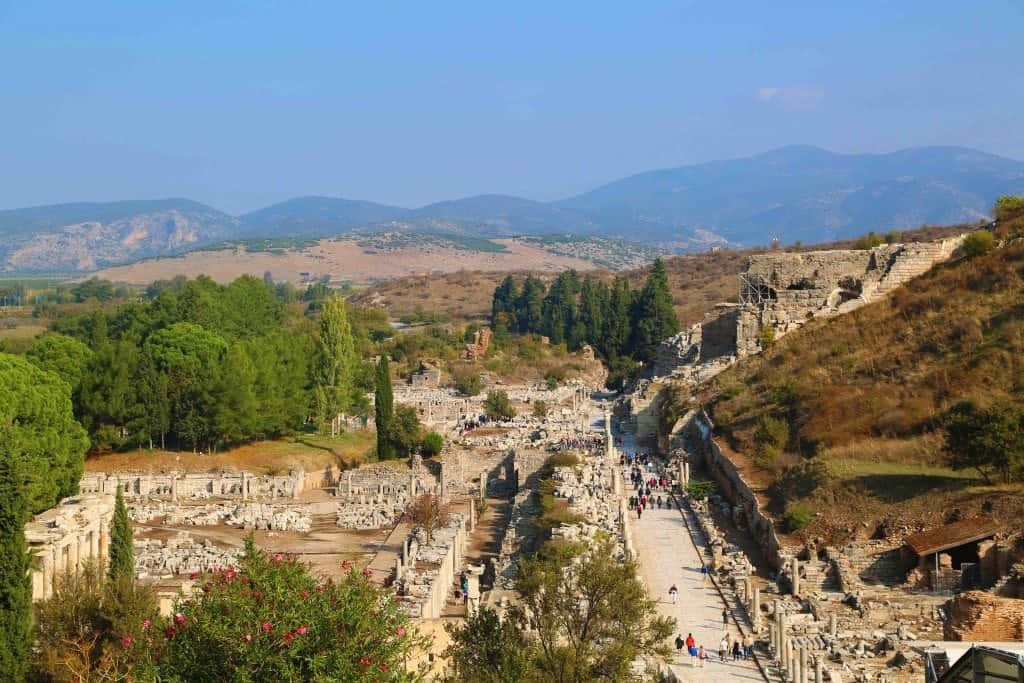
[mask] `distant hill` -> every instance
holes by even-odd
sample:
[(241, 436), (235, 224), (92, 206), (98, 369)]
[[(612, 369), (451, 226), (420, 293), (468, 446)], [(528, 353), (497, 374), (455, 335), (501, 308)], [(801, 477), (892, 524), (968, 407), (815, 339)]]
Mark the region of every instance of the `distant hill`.
[(578, 234), (593, 233), (599, 231), (599, 225), (578, 211), (514, 196), (491, 194), (435, 203), (409, 212), (399, 220), (416, 221), (428, 227), (437, 228), (436, 222), (446, 222), (457, 225), (461, 224), (482, 229), (492, 236), (519, 235), (537, 235), (570, 231)]
[(288, 200), (240, 216), (241, 230), (249, 236), (300, 237), (316, 237), (332, 235), (363, 226), (391, 221), (408, 212), (408, 209), (366, 201), (317, 196), (308, 196)]
[(0, 271), (81, 271), (150, 256), (178, 253), (195, 245), (219, 241), (233, 235), (238, 228), (239, 220), (204, 204), (185, 199), (166, 199), (97, 203), (75, 203), (0, 211)]
[(1024, 192), (1024, 163), (965, 148), (937, 147), (910, 149), (887, 154), (844, 155), (808, 146), (789, 146), (745, 159), (720, 161), (641, 173), (600, 187), (579, 196), (558, 202), (558, 206), (579, 211), (599, 221), (605, 234), (630, 234), (634, 240), (666, 241), (673, 232), (705, 228), (739, 244), (765, 244), (775, 235), (785, 242), (841, 239), (872, 230), (881, 232), (930, 224), (957, 223), (985, 218), (998, 195)]
[(763, 246), (776, 236), (788, 244), (800, 240), (806, 243), (843, 239), (869, 231), (885, 232), (931, 224), (954, 224), (985, 219), (998, 195), (1024, 193), (1024, 163), (964, 148), (926, 147), (885, 154), (846, 155), (806, 146), (790, 146), (747, 158), (650, 171), (615, 181), (578, 196), (552, 203), (499, 194), (480, 195), (408, 209), (365, 201), (313, 196), (292, 199), (235, 218), (205, 205), (185, 199), (68, 204), (0, 211), (0, 271), (79, 271), (246, 238), (313, 238), (386, 232), (444, 234), (478, 238), (518, 236), (573, 235), (619, 238), (656, 245), (679, 252), (702, 250), (712, 245)]

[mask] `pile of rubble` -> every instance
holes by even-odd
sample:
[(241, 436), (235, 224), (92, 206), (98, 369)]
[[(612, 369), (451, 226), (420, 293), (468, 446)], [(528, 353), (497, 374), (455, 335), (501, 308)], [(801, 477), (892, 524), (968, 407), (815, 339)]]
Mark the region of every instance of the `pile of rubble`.
[(383, 497), (369, 499), (364, 503), (356, 502), (337, 505), (336, 514), (336, 524), (339, 528), (357, 530), (371, 530), (394, 526), (402, 515), (407, 506), (407, 500), (403, 497)]
[(176, 575), (201, 573), (232, 565), (237, 566), (242, 554), (242, 550), (215, 546), (209, 540), (197, 541), (186, 532), (181, 532), (176, 536), (165, 541), (153, 539), (135, 539), (135, 561), (136, 573), (139, 578), (156, 577), (172, 577)]
[(306, 505), (279, 505), (259, 503), (218, 503), (203, 505), (179, 505), (167, 502), (146, 503), (129, 506), (129, 514), (132, 520), (142, 524), (159, 520), (160, 524), (170, 526), (209, 526), (224, 524), (250, 529), (261, 530), (308, 532), (312, 524), (312, 518)]

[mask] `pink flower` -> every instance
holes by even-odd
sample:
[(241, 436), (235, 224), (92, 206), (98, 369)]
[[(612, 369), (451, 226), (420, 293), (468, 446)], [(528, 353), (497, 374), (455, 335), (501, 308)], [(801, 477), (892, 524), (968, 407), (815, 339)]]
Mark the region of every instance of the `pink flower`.
[(244, 636), (244, 640), (247, 644), (251, 642), (253, 638), (251, 634), (247, 634)]
[(307, 634), (308, 630), (307, 626), (303, 625), (301, 625), (296, 629), (296, 633), (300, 635), (304, 635)]
[(309, 591), (305, 589), (304, 588), (301, 592), (302, 599), (303, 598), (308, 598), (309, 596)]
[(261, 627), (264, 632), (270, 632), (273, 630), (273, 626), (268, 622), (264, 622)]
[(144, 629), (148, 629), (152, 626), (152, 622), (151, 620), (147, 618), (142, 621), (142, 626)]
[(229, 570), (223, 575), (228, 579), (234, 579), (237, 575), (235, 571), (233, 570)]
[(365, 567), (362, 571), (363, 576), (367, 578), (368, 578), (372, 577), (372, 573), (370, 569)]
[(165, 631), (165, 636), (167, 640), (173, 639), (176, 633), (176, 629), (172, 626), (168, 626)]
[(399, 637), (403, 637), (406, 635), (406, 631), (404, 627), (398, 627), (396, 630), (396, 635)]
[(348, 560), (344, 560), (341, 565), (343, 570), (347, 571), (351, 569), (352, 567), (352, 562)]
[(192, 580), (196, 580), (198, 578), (199, 574), (195, 572), (193, 572), (189, 574), (189, 578)]
[(129, 649), (131, 647), (133, 640), (130, 635), (125, 635), (122, 640), (122, 644), (125, 649)]
[(278, 563), (279, 563), (283, 560), (283, 556), (279, 553), (273, 556), (273, 562)]
[(176, 613), (173, 618), (174, 622), (179, 625), (185, 623), (186, 617), (181, 613)]
[(386, 672), (388, 670), (388, 666), (384, 661), (380, 662), (379, 667), (382, 672)]
[(373, 663), (372, 659), (365, 657), (361, 657), (359, 660), (359, 664), (363, 666), (368, 666), (372, 664)]
[(294, 638), (294, 634), (289, 632), (284, 635), (284, 640), (286, 643), (290, 643)]

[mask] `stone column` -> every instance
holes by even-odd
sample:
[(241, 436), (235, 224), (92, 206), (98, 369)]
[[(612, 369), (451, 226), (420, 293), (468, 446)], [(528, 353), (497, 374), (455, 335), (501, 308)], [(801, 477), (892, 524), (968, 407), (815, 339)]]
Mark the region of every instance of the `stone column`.
[(442, 500), (447, 500), (447, 489), (445, 473), (445, 465), (442, 461), (440, 468), (439, 481), (439, 486), (440, 496)]
[(799, 562), (798, 558), (794, 556), (791, 560), (792, 584), (792, 592), (794, 596), (800, 596), (800, 587)]
[(751, 620), (754, 631), (760, 630), (761, 624), (760, 595), (760, 589), (753, 585), (753, 579), (751, 578), (752, 591), (751, 592)]
[(171, 495), (172, 501), (178, 501), (178, 477), (177, 472), (171, 472)]
[(416, 497), (416, 475), (414, 472), (410, 474), (410, 488), (409, 486), (410, 494), (410, 501)]
[(487, 498), (487, 486), (488, 482), (486, 470), (482, 470), (480, 474), (480, 500), (483, 501)]
[(680, 488), (684, 489), (686, 485), (687, 472), (686, 471), (686, 463), (685, 458), (679, 460), (678, 467), (678, 477)]
[(684, 485), (688, 485), (690, 480), (690, 465), (688, 461), (684, 460), (683, 465), (684, 481)]
[(837, 635), (837, 618), (835, 613), (830, 613), (829, 618), (829, 632), (834, 639)]
[(404, 574), (404, 569), (402, 559), (401, 557), (397, 557), (395, 563), (395, 569), (396, 581), (402, 579)]
[(806, 644), (799, 649), (799, 679), (798, 683), (808, 683), (808, 649)]
[(469, 505), (470, 510), (469, 521), (469, 531), (471, 531), (475, 528), (476, 524), (476, 509), (477, 505), (475, 501), (470, 500)]
[(772, 642), (773, 647), (776, 653), (776, 657), (781, 661), (782, 657), (782, 647), (781, 630), (783, 623), (783, 618), (779, 600), (773, 600), (773, 607), (774, 628), (773, 632), (774, 638)]
[(42, 566), (43, 584), (40, 599), (48, 599), (52, 594), (54, 583), (54, 564), (52, 551), (48, 550), (40, 556)]
[(820, 653), (814, 656), (814, 683), (823, 683), (824, 679), (823, 674), (823, 657)]

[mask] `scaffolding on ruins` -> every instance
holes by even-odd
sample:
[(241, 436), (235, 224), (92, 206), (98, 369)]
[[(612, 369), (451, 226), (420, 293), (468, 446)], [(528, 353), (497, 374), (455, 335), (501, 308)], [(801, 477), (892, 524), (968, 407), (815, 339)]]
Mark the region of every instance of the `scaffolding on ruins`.
[(742, 304), (752, 305), (760, 307), (768, 300), (773, 300), (777, 298), (775, 291), (758, 275), (752, 275), (745, 272), (739, 274), (740, 282), (740, 286), (739, 299)]

